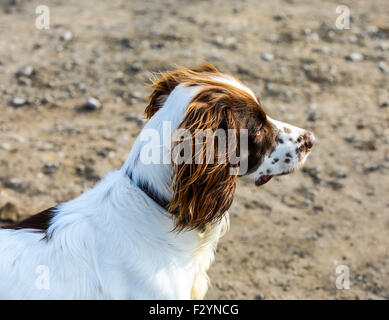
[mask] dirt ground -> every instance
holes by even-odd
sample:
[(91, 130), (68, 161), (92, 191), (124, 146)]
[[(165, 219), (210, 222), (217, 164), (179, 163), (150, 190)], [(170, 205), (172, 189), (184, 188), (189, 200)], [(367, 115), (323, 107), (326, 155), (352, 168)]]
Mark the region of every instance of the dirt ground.
[[(202, 1), (88, 0), (46, 1), (0, 0), (0, 220), (19, 219), (75, 197), (92, 186), (109, 170), (120, 168), (142, 126), (143, 113), (150, 90), (144, 85), (152, 72), (170, 69), (176, 65), (193, 66), (207, 59), (223, 72), (233, 74), (247, 84), (260, 98), (265, 109), (272, 117), (314, 131), (317, 144), (304, 168), (293, 175), (277, 178), (259, 188), (241, 181), (238, 185), (235, 201), (231, 209), (231, 230), (221, 241), (210, 275), (212, 283), (207, 299), (389, 299), (389, 173), (389, 4), (387, 0), (355, 1), (274, 0), (270, 1)], [(50, 8), (50, 30), (40, 30), (35, 27), (35, 7), (44, 3)], [(336, 7), (341, 4), (348, 5), (351, 15), (351, 29), (335, 29)], [(349, 268), (350, 289), (337, 289), (336, 284), (338, 265)], [(95, 111), (81, 112), (80, 108), (90, 96), (102, 103)]]

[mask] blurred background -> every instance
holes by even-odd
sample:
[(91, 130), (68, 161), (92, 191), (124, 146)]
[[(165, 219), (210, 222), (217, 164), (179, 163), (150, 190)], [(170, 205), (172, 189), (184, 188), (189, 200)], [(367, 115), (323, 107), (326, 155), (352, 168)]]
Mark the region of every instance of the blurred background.
[[(18, 220), (61, 202), (72, 199), (95, 184), (107, 171), (120, 168), (144, 122), (143, 113), (150, 90), (146, 86), (151, 73), (171, 69), (178, 65), (193, 66), (205, 60), (214, 64), (220, 71), (234, 75), (250, 87), (260, 98), (264, 108), (271, 117), (311, 130), (315, 133), (317, 143), (304, 168), (293, 175), (280, 177), (261, 187), (239, 181), (235, 201), (230, 210), (231, 231), (221, 240), (215, 262), (210, 269), (211, 286), (206, 298), (218, 299), (389, 299), (389, 176), (389, 94), (389, 4), (387, 0), (353, 1), (272, 0), (210, 1), (169, 0), (159, 1), (132, 0), (0, 1), (0, 223)], [(337, 269), (349, 271), (349, 289), (337, 289)], [(40, 29), (46, 22), (36, 10), (40, 4), (49, 7), (49, 29)], [(348, 7), (350, 15), (347, 30), (347, 11), (336, 11), (341, 4)]]

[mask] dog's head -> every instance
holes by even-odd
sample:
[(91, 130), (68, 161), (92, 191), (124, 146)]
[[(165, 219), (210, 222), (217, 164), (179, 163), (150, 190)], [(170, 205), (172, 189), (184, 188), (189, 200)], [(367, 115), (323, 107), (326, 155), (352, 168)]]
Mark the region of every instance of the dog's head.
[[(232, 203), (237, 177), (244, 176), (250, 179), (258, 186), (263, 185), (275, 176), (291, 173), (304, 163), (314, 144), (314, 135), (306, 130), (274, 120), (267, 116), (260, 103), (251, 90), (231, 76), (219, 73), (212, 65), (206, 63), (194, 68), (182, 68), (172, 72), (168, 72), (153, 81), (154, 90), (150, 97), (150, 102), (145, 111), (148, 119), (169, 103), (169, 98), (178, 87), (184, 95), (187, 89), (192, 89), (190, 99), (180, 99), (188, 102), (183, 117), (173, 135), (171, 149), (173, 172), (171, 187), (173, 195), (166, 209), (175, 214), (176, 230), (203, 227), (220, 219)], [(172, 105), (171, 100), (169, 106), (173, 113), (181, 107)]]

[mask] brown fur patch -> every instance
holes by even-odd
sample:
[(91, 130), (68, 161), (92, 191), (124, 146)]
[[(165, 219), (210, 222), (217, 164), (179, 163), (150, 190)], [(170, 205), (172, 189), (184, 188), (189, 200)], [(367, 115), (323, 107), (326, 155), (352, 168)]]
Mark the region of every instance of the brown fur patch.
[(31, 229), (35, 232), (46, 233), (44, 239), (48, 239), (47, 231), (50, 225), (51, 219), (54, 217), (55, 207), (52, 207), (41, 212), (37, 214), (31, 216), (17, 223), (12, 224), (8, 225), (2, 227), (2, 229), (11, 229), (15, 230), (26, 229)]
[(283, 129), (286, 134), (290, 134), (292, 132), (289, 128), (285, 127)]

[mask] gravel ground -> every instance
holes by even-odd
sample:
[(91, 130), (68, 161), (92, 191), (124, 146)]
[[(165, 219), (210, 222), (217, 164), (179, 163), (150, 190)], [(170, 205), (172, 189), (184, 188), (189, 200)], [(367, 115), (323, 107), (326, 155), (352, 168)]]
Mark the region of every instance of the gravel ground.
[[(215, 261), (210, 271), (212, 286), (206, 296), (211, 299), (389, 299), (389, 255), (388, 251), (389, 207), (389, 125), (389, 5), (387, 0), (341, 1), (351, 9), (351, 30), (335, 29), (337, 1), (288, 0), (198, 1), (91, 0), (45, 1), (50, 9), (50, 30), (40, 30), (35, 27), (35, 9), (42, 1), (0, 0), (0, 220), (17, 220), (56, 204), (73, 198), (94, 184), (108, 171), (121, 166), (144, 122), (143, 112), (149, 90), (145, 85), (152, 72), (166, 70), (178, 65), (193, 66), (207, 59), (223, 72), (233, 74), (247, 84), (260, 97), (266, 111), (274, 118), (312, 130), (316, 134), (317, 143), (303, 170), (291, 176), (280, 177), (259, 188), (239, 181), (235, 202), (231, 208), (231, 230), (221, 241)], [(336, 268), (341, 265), (349, 267), (350, 289), (336, 289)]]

